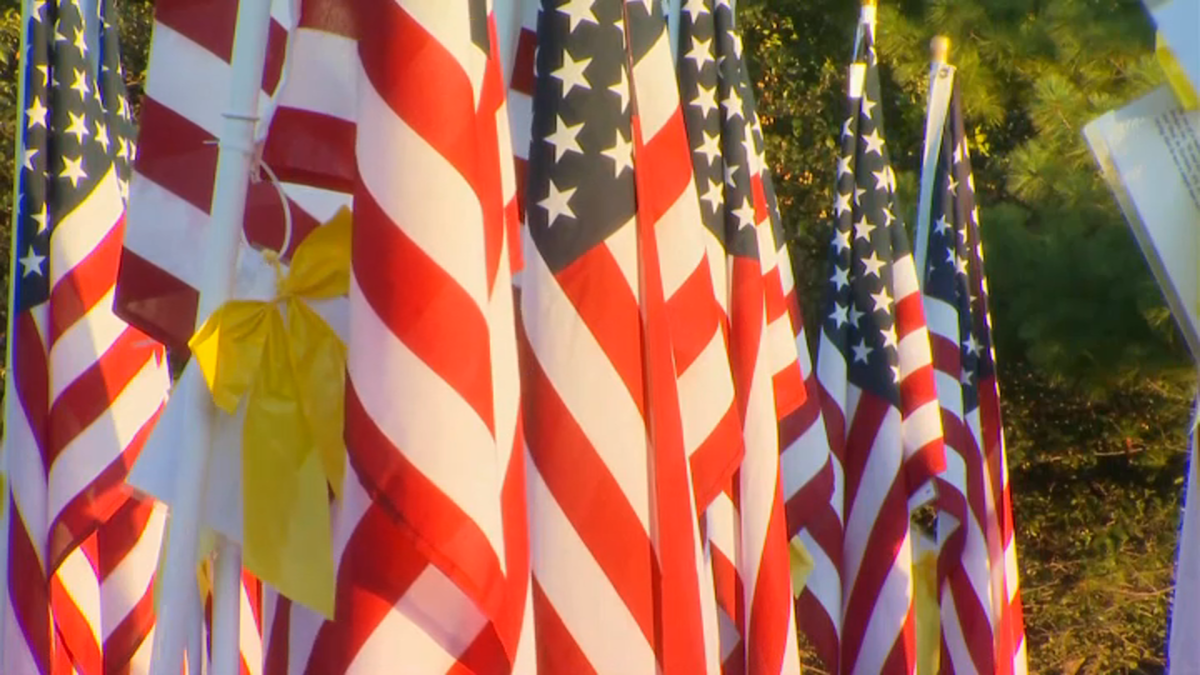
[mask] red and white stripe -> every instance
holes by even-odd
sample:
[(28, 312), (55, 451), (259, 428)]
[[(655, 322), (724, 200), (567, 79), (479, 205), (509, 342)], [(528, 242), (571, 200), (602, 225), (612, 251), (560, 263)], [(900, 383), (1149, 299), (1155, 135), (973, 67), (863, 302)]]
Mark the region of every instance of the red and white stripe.
[[(831, 672), (837, 672), (840, 658), (841, 595), (841, 567), (843, 527), (842, 494), (843, 477), (840, 455), (832, 449), (821, 408), (825, 399), (818, 384), (803, 323), (790, 253), (785, 240), (776, 242), (775, 257), (765, 269), (769, 339), (771, 343), (780, 449), (780, 467), (789, 539), (797, 541), (813, 559), (813, 567), (795, 600), (795, 614), (798, 627)], [(763, 146), (756, 147), (759, 174), (756, 183), (756, 201), (767, 169)], [(752, 126), (760, 130), (758, 118), (754, 115)], [(783, 232), (777, 223), (774, 231)], [(768, 200), (767, 209), (775, 208)]]
[(749, 163), (759, 254), (758, 260), (729, 255), (726, 297), (730, 356), (745, 449), (742, 463), (728, 490), (718, 497), (707, 513), (707, 533), (711, 547), (718, 605), (721, 611), (723, 675), (800, 673), (790, 567), (790, 558), (781, 478), (779, 413), (801, 407), (806, 397), (793, 335), (784, 299), (775, 234), (763, 179), (764, 164), (755, 147), (750, 122), (755, 116), (751, 99), (745, 97), (742, 113), (747, 119), (745, 143)]
[[(339, 560), (335, 621), (326, 622), (282, 599), (271, 603), (266, 668), (268, 673), (372, 673), (403, 661), (419, 672), (500, 672), (531, 667), (530, 637), (521, 636), (530, 619), (524, 477), (511, 274), (517, 216), (505, 92), (495, 49), (489, 55), (471, 41), (468, 4), (450, 8), (431, 2), (377, 0), (353, 9), (361, 18), (355, 63), (357, 94), (344, 119), (356, 120), (355, 212), (346, 424), (351, 466), (335, 519), (335, 554)], [(315, 60), (289, 69), (281, 101), (307, 69), (322, 65)], [(422, 401), (419, 411), (396, 408), (395, 401)]]
[[(155, 18), (140, 117), (138, 154), (129, 188), (129, 212), (115, 305), (120, 315), (172, 348), (183, 349), (194, 330), (202, 258), (196, 255), (207, 234), (218, 150), (216, 144), (226, 105), (231, 73), (229, 68), (238, 0), (215, 0), (200, 7), (188, 0), (161, 0), (155, 4)], [(345, 37), (354, 27), (335, 3), (308, 0), (273, 0), (260, 106), (259, 138), (270, 136), (263, 149), (264, 161), (284, 180), (293, 222), (292, 250), (319, 222), (328, 202), (339, 197), (325, 189), (349, 191), (344, 169), (347, 155), (352, 157), (353, 125), (345, 120), (354, 99), (353, 42)], [(283, 210), (275, 187), (265, 180), (250, 183), (246, 209), (246, 235), (250, 242), (276, 248), (284, 237)], [(317, 181), (312, 167), (321, 165), (328, 171)]]
[(929, 343), (912, 256), (908, 253), (892, 261), (895, 304), (895, 329), (898, 334), (900, 409), (848, 382), (845, 360), (824, 334), (818, 354), (818, 381), (831, 405), (823, 409), (834, 442), (841, 445), (845, 478), (845, 531), (842, 552), (842, 616), (840, 672), (848, 673), (911, 672), (915, 655), (915, 618), (913, 608), (913, 551), (910, 533), (910, 500), (919, 498), (929, 485), (942, 450), (942, 436)]
[(155, 617), (154, 604), (154, 581), (166, 515), (166, 507), (151, 500), (131, 497), (98, 530), (98, 566), (100, 579), (101, 635), (103, 642), (104, 673), (143, 675), (148, 674)]
[(97, 532), (128, 499), (122, 484), (127, 468), (137, 456), (163, 403), (169, 383), (162, 347), (114, 316), (112, 301), (124, 226), (123, 209), (114, 171), (110, 169), (86, 200), (57, 223), (51, 235), (49, 265), (51, 295), (48, 302), (14, 317), (12, 350), (16, 356), (6, 383), (4, 460), (10, 488), (9, 584), (0, 671), (18, 673), (48, 673), (53, 668), (73, 667), (84, 673), (101, 672), (103, 637)]
[(534, 601), (541, 673), (717, 673), (720, 669), (715, 604), (709, 566), (700, 544), (697, 504), (704, 508), (725, 484), (741, 453), (720, 308), (703, 243), (701, 223), (665, 24), (656, 16), (638, 30), (658, 37), (650, 50), (633, 65), (635, 168), (638, 196), (636, 221), (626, 225), (556, 276), (531, 245), (521, 286), (530, 460), (530, 505), (533, 533)]
[[(938, 522), (942, 668), (947, 672), (1022, 675), (1027, 672), (1022, 605), (1020, 599), (1014, 531), (997, 380), (994, 375), (977, 380), (978, 407), (966, 412), (963, 397), (959, 309), (932, 295), (924, 295), (924, 306), (928, 319), (942, 423), (945, 430), (947, 470), (938, 480)], [(987, 290), (981, 268), (971, 264), (969, 284), (980, 284), (980, 297), (986, 298)], [(984, 327), (990, 332), (985, 302)], [(982, 245), (976, 247), (982, 263)], [(995, 363), (994, 349), (990, 358)]]

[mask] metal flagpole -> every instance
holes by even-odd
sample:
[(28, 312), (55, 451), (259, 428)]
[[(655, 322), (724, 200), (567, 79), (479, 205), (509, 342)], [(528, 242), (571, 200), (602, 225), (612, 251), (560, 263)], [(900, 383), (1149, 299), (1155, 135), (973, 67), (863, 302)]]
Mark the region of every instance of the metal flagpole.
[[(17, 168), (12, 192), (13, 215), (11, 220), (8, 300), (7, 335), (13, 335), (16, 280), (14, 271), (18, 269), (17, 230), (19, 226), (21, 169), (24, 155), (24, 128), (27, 94), (25, 69), (28, 57), (28, 26), (30, 15), (31, 2), (22, 2), (20, 15), (19, 68), (17, 119), (13, 166)], [(0, 550), (3, 554), (0, 558), (0, 613), (0, 640), (2, 642), (5, 628), (4, 623), (8, 601), (8, 576), (10, 531), (13, 514), (7, 472), (7, 435), (0, 440), (0, 476), (5, 480), (0, 492), (3, 502), (0, 506)], [(11, 378), (5, 377), (4, 420), (14, 419), (8, 412), (20, 402), (14, 392)], [(5, 365), (13, 363), (13, 339), (8, 339), (6, 347)], [(4, 661), (0, 657), (0, 666)]]
[[(232, 55), (229, 106), (220, 138), (218, 162), (197, 312), (197, 327), (230, 298), (237, 252), (241, 235), (247, 189), (254, 153), (254, 139), (269, 24), (271, 3), (266, 0), (246, 0), (239, 2)], [(198, 545), (205, 494), (215, 408), (199, 369), (193, 363), (185, 370), (176, 395), (183, 412), (182, 428), (188, 431), (177, 464), (175, 499), (170, 516), (167, 547), (159, 572), (162, 578), (162, 592), (151, 660), (151, 675), (179, 675), (189, 635), (189, 594), (195, 592)], [(214, 604), (214, 654), (227, 654), (229, 634), (237, 640), (238, 602)], [(214, 579), (214, 600), (229, 595), (229, 585), (240, 584), (240, 575), (217, 574)], [(218, 563), (231, 564), (226, 556), (232, 543), (223, 542)], [(221, 670), (215, 664), (211, 675), (237, 675), (239, 669)], [(238, 590), (235, 585), (232, 592), (237, 599)]]
[(951, 97), (955, 68), (947, 63), (951, 40), (944, 36), (936, 36), (931, 43), (931, 65), (926, 127), (914, 252), (918, 283), (923, 287), (925, 280), (925, 270), (934, 184), (941, 146), (944, 125)]
[(667, 12), (668, 34), (673, 60), (677, 64), (679, 60), (679, 52), (680, 46), (679, 41), (681, 13), (683, 0), (664, 0), (667, 4)]

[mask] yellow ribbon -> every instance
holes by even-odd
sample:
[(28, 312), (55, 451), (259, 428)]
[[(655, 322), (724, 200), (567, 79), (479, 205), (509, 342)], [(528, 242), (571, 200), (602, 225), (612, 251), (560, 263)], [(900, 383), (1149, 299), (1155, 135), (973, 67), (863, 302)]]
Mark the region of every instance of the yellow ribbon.
[(346, 348), (334, 330), (305, 302), (346, 295), (349, 285), (351, 220), (345, 208), (329, 222), (310, 233), (298, 247), (286, 274), (274, 254), (265, 254), (276, 270), (277, 288), (273, 301), (231, 300), (215, 311), (188, 343), (218, 407), (233, 416), (244, 403), (245, 419), (242, 431), (242, 451), (244, 522), (243, 559), (246, 568), (289, 598), (332, 618), (335, 594), (328, 489), (341, 490), (345, 451), (342, 434)]
[(791, 538), (789, 545), (789, 570), (792, 583), (794, 596), (798, 598), (806, 586), (807, 581), (815, 566), (815, 561), (798, 536)]
[(1182, 67), (1178, 62), (1172, 51), (1159, 32), (1156, 39), (1156, 56), (1165, 74), (1167, 80), (1184, 110), (1197, 110), (1200, 106), (1200, 97)]
[(931, 675), (938, 672), (940, 661), (940, 641), (941, 635), (937, 575), (937, 553), (936, 544), (917, 533), (916, 538), (923, 540), (915, 546), (914, 579), (917, 663), (916, 671), (918, 675)]

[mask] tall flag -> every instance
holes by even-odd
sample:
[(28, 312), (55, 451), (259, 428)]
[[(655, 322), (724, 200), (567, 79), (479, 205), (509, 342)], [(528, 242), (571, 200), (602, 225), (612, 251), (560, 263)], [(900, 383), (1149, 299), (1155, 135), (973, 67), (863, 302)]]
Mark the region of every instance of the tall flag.
[(709, 258), (661, 3), (614, 0), (543, 0), (538, 26), (533, 133), (526, 198), (527, 242), (521, 294), (521, 320), (530, 475), (529, 503), (539, 673), (595, 672), (693, 674), (719, 672), (717, 613), (710, 570), (701, 547), (697, 516), (726, 486), (741, 457), (741, 434), (714, 276)]
[[(154, 608), (154, 579), (166, 516), (165, 506), (145, 497), (129, 495), (126, 501), (99, 529), (103, 653), (106, 672), (119, 672), (137, 675), (148, 673), (155, 615)], [(99, 24), (98, 71), (97, 83), (114, 152), (113, 159), (118, 188), (123, 198), (127, 198), (133, 160), (136, 154), (136, 130), (127, 92), (121, 63), (118, 18), (112, 0), (101, 0), (97, 5)]]
[[(238, 0), (212, 0), (199, 15), (192, 0), (157, 0), (154, 9), (154, 23), (139, 119), (139, 146), (129, 186), (128, 223), (115, 302), (119, 315), (181, 353), (194, 332), (202, 259), (194, 253), (201, 249), (209, 226), (218, 151), (216, 142), (223, 126), (232, 71), (230, 66)], [(305, 235), (347, 204), (354, 173), (354, 22), (349, 9), (340, 3), (317, 0), (270, 0), (272, 7), (257, 133), (264, 161), (283, 182), (293, 226), (289, 254)], [(276, 250), (285, 238), (284, 214), (276, 187), (266, 180), (250, 183), (245, 212), (246, 240)]]
[(933, 495), (933, 477), (946, 466), (928, 338), (912, 255), (895, 200), (895, 181), (883, 135), (880, 81), (874, 39), (875, 5), (864, 5), (849, 76), (849, 115), (843, 127), (837, 175), (836, 221), (830, 252), (830, 274), (817, 358), (818, 382), (828, 402), (823, 411), (834, 453), (840, 460), (843, 477), (833, 496), (842, 500), (844, 535), (841, 554), (840, 615), (840, 655), (824, 654), (827, 666), (838, 672), (906, 673), (914, 670), (913, 545), (910, 530), (910, 510)]
[[(805, 398), (794, 339), (776, 266), (777, 252), (772, 221), (762, 181), (762, 170), (752, 134), (754, 112), (739, 36), (733, 29), (733, 9), (727, 0), (693, 0), (685, 5), (681, 19), (679, 73), (697, 187), (703, 203), (701, 211), (724, 286), (718, 290), (725, 306), (733, 377), (745, 449), (742, 466), (707, 514), (707, 533), (712, 550), (715, 587), (722, 623), (736, 629), (722, 631), (722, 660), (724, 673), (800, 673), (781, 478), (777, 408), (796, 409)], [(776, 388), (776, 384), (791, 384), (791, 392)]]
[(947, 471), (938, 479), (939, 590), (942, 632), (942, 663), (955, 672), (1026, 673), (1026, 656), (1011, 505), (979, 224), (959, 90), (955, 83), (941, 136), (929, 221), (924, 293), (948, 459)]
[[(356, 124), (354, 203), (345, 432), (350, 465), (333, 524), (338, 593), (332, 622), (277, 597), (268, 609), (265, 673), (374, 673), (394, 669), (397, 662), (417, 673), (532, 671), (532, 640), (524, 459), (512, 270), (517, 220), (509, 124), (490, 2), (444, 4), (417, 0), (372, 0), (341, 5), (322, 3), (357, 18), (353, 56), (359, 74), (352, 118)], [(288, 73), (304, 80), (319, 63), (297, 62)]]
[[(111, 124), (105, 105), (121, 94), (92, 75), (91, 54), (98, 46), (90, 41), (78, 1), (27, 3), (23, 76), (26, 106), (20, 120), (23, 150), (14, 241), (19, 265), (12, 271), (9, 372), (6, 379), (4, 460), (10, 483), (7, 602), (0, 646), (0, 670), (6, 673), (101, 672), (105, 666), (131, 667), (145, 633), (139, 625), (126, 632), (124, 621), (140, 622), (138, 611), (111, 600), (111, 590), (132, 547), (129, 531), (107, 526), (126, 519), (126, 508), (136, 508), (123, 482), (161, 408), (169, 383), (161, 346), (113, 315), (112, 303), (124, 225), (120, 180), (114, 159), (125, 135)], [(127, 519), (136, 527), (145, 514), (134, 514)], [(105, 49), (109, 67), (116, 55)]]

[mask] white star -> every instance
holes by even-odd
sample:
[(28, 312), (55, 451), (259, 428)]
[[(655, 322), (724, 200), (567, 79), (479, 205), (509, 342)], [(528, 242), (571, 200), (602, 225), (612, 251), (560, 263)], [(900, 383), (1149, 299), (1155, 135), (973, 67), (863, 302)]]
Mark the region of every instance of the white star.
[(839, 251), (850, 251), (850, 231), (838, 231), (835, 235), (833, 243)]
[(890, 192), (894, 191), (894, 174), (890, 166), (885, 166), (882, 170), (872, 172), (876, 182), (875, 189), (880, 190), (886, 189)]
[(889, 366), (890, 371), (893, 381), (899, 381), (899, 366), (894, 364)]
[(943, 214), (941, 217), (939, 217), (935, 223), (935, 232), (940, 235), (946, 232), (950, 229), (950, 225)]
[(694, 19), (699, 16), (709, 13), (708, 12), (704, 5), (703, 0), (687, 0), (686, 4), (683, 10), (689, 14)]
[(128, 120), (130, 117), (130, 111), (126, 97), (119, 95), (118, 100), (119, 110), (118, 114), (121, 119)]
[(732, 187), (736, 185), (735, 177), (740, 165), (731, 163), (725, 165), (724, 170), (724, 178), (725, 184)]
[(35, 95), (32, 105), (26, 110), (27, 120), (27, 129), (31, 130), (36, 126), (40, 126), (45, 129), (46, 127), (46, 117), (48, 109), (41, 104), (40, 98)]
[(835, 302), (835, 308), (830, 318), (836, 323), (835, 328), (839, 328), (848, 322), (847, 317), (847, 308)]
[(873, 311), (877, 311), (890, 312), (892, 299), (886, 288), (881, 288), (879, 292), (870, 294), (874, 304)]
[(975, 339), (974, 335), (970, 335), (967, 341), (963, 343), (963, 346), (973, 354), (979, 356), (982, 351), (982, 345)]
[(970, 370), (963, 368), (960, 374), (960, 383), (964, 385), (971, 385), (973, 376)]
[(131, 145), (124, 136), (118, 136), (119, 150), (118, 148), (117, 156), (128, 161), (132, 159)]
[(72, 112), (68, 112), (70, 123), (64, 133), (74, 135), (77, 143), (82, 143), (85, 137), (89, 136), (90, 132), (88, 128), (86, 115), (77, 115)]
[(856, 187), (854, 193), (854, 200), (855, 204), (861, 204), (861, 197), (866, 193), (866, 189)]
[(890, 227), (891, 223), (895, 220), (895, 216), (891, 212), (889, 208), (883, 208), (882, 211), (885, 217), (885, 222), (884, 227)]
[(81, 58), (82, 57), (87, 55), (86, 33), (81, 29), (76, 28), (75, 31), (73, 45), (79, 50)]
[(873, 349), (867, 345), (864, 337), (859, 345), (852, 346), (854, 353), (854, 361), (866, 364), (868, 363), (868, 358)]
[(755, 224), (755, 211), (752, 205), (748, 199), (743, 199), (742, 203), (735, 209), (730, 212), (738, 219), (738, 231), (748, 227), (753, 228)]
[(697, 96), (691, 103), (696, 106), (701, 110), (703, 116), (706, 117), (711, 112), (717, 109), (718, 105), (716, 101), (716, 92), (715, 87), (706, 88), (702, 86), (698, 88)]
[(608, 91), (617, 95), (620, 101), (620, 112), (623, 113), (628, 105), (630, 95), (624, 67), (623, 64), (619, 69), (619, 80), (614, 84), (608, 87)]
[(708, 187), (704, 194), (700, 197), (701, 201), (708, 203), (714, 213), (719, 209), (722, 196), (721, 184), (715, 181), (710, 180)]
[(870, 258), (864, 258), (862, 261), (865, 268), (865, 274), (871, 275), (879, 277), (879, 271), (885, 264), (884, 262), (879, 260), (875, 251), (872, 251)]
[(49, 76), (49, 66), (44, 64), (40, 64), (34, 67), (39, 74), (41, 79), (40, 83), (43, 87), (47, 84)]
[(31, 215), (30, 218), (38, 223), (37, 232), (39, 235), (46, 230), (47, 224), (46, 225), (47, 217), (47, 205), (43, 202), (40, 206), (39, 210)]
[(947, 189), (952, 195), (956, 195), (957, 193), (958, 182), (951, 176), (948, 175)]
[(885, 349), (890, 348), (897, 348), (897, 337), (893, 326), (881, 331), (883, 340), (883, 345)]
[(838, 177), (840, 177), (843, 173), (849, 175), (853, 175), (853, 172), (850, 167), (851, 162), (853, 158), (850, 155), (845, 157), (840, 157), (838, 161)]
[(577, 188), (571, 188), (560, 191), (552, 180), (550, 180), (548, 196), (539, 202), (539, 206), (547, 210), (547, 226), (552, 228), (559, 216), (565, 216), (574, 219), (575, 215), (569, 204), (570, 200)]
[(866, 152), (869, 153), (873, 152), (878, 155), (882, 156), (882, 151), (884, 144), (884, 139), (878, 135), (878, 129), (872, 130), (871, 134), (862, 137), (865, 142), (866, 142), (867, 146)]
[(573, 32), (583, 20), (599, 25), (592, 8), (592, 0), (569, 0), (565, 4), (557, 8), (557, 11), (567, 15), (569, 23), (569, 32)]
[(975, 224), (979, 224), (978, 207), (973, 207), (971, 214), (971, 222)]
[(41, 265), (45, 260), (45, 256), (37, 255), (31, 245), (26, 255), (18, 260), (23, 268), (22, 276), (24, 277), (36, 274), (42, 276)]
[(834, 208), (836, 214), (840, 216), (843, 213), (852, 211), (850, 203), (851, 195), (848, 193), (839, 193)]
[(711, 39), (701, 41), (697, 35), (693, 35), (691, 48), (688, 53), (687, 58), (696, 62), (696, 66), (699, 71), (706, 65), (714, 62), (710, 51)]
[(34, 0), (31, 14), (33, 19), (38, 22), (42, 21), (42, 11), (46, 5), (46, 0)]
[(960, 274), (966, 275), (968, 270), (968, 260), (964, 257), (960, 257), (955, 263), (957, 271)]
[(730, 88), (729, 96), (720, 102), (724, 110), (726, 119), (732, 119), (741, 115), (742, 111), (742, 102), (736, 86)]
[(853, 325), (858, 328), (860, 320), (866, 314), (859, 310), (856, 306), (852, 306), (850, 310), (850, 320)]
[(836, 267), (835, 272), (831, 280), (832, 283), (835, 284), (837, 290), (841, 290), (843, 287), (847, 287), (849, 283), (848, 275), (850, 270)]
[(110, 140), (107, 133), (106, 125), (97, 120), (96, 122), (95, 140), (103, 149), (106, 154), (108, 153)]
[(81, 156), (73, 160), (64, 156), (63, 159), (64, 165), (58, 177), (63, 178), (68, 178), (72, 183), (72, 187), (77, 187), (80, 180), (87, 178), (87, 174), (83, 167), (83, 157)]
[(23, 162), (24, 169), (31, 171), (34, 169), (33, 162), (39, 152), (35, 149), (26, 149), (24, 152), (25, 156)]
[(566, 97), (574, 88), (578, 87), (586, 91), (590, 90), (591, 86), (586, 76), (585, 71), (592, 59), (586, 58), (577, 61), (564, 49), (563, 65), (552, 73), (552, 77), (561, 81), (562, 85), (562, 96)]
[(956, 263), (955, 259), (957, 254), (955, 250), (952, 248), (947, 250), (945, 262), (948, 264), (955, 265)]
[(123, 202), (128, 202), (128, 181), (117, 177), (118, 188)]
[(846, 119), (843, 125), (842, 136), (844, 137), (853, 135), (853, 131), (851, 130), (851, 126), (853, 123), (853, 117)]
[(860, 217), (859, 221), (854, 224), (855, 236), (856, 239), (861, 238), (869, 241), (871, 232), (876, 227), (868, 222), (865, 212)]
[(868, 96), (864, 94), (861, 106), (862, 110), (862, 114), (869, 118), (872, 116), (872, 110), (877, 104), (871, 101)]
[(631, 142), (625, 139), (619, 127), (615, 133), (615, 138), (612, 146), (601, 151), (601, 154), (614, 161), (614, 176), (618, 178), (625, 169), (633, 169), (633, 164), (632, 155), (633, 147)]
[(703, 143), (695, 152), (706, 157), (706, 161), (710, 164), (716, 161), (721, 155), (719, 142), (719, 138), (713, 134), (713, 136), (705, 135)]
[(86, 99), (87, 95), (91, 93), (91, 90), (87, 82), (87, 73), (81, 70), (75, 69), (73, 74), (74, 80), (70, 88), (78, 92), (82, 99)]
[(963, 151), (964, 149), (961, 140), (955, 147), (953, 153), (953, 159), (955, 165), (961, 162), (964, 156)]
[(573, 126), (566, 125), (562, 118), (558, 116), (555, 131), (546, 137), (546, 141), (554, 147), (555, 161), (560, 161), (563, 155), (568, 151), (572, 151), (583, 154), (577, 138), (583, 127), (583, 122)]

